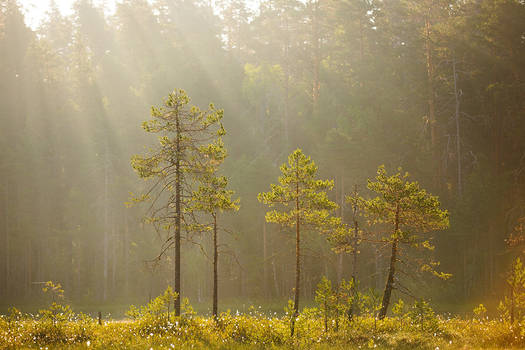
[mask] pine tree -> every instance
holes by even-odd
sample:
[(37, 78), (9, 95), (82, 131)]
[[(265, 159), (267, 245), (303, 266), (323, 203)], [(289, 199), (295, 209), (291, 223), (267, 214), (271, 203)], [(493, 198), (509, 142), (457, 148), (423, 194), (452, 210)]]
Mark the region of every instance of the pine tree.
[(159, 147), (146, 156), (134, 155), (131, 161), (132, 166), (141, 178), (155, 180), (145, 194), (134, 198), (134, 202), (151, 201), (151, 205), (149, 209), (148, 221), (154, 224), (157, 229), (174, 230), (173, 235), (167, 237), (158, 258), (162, 257), (167, 250), (174, 246), (175, 254), (174, 291), (179, 295), (175, 302), (175, 315), (180, 315), (181, 286), (180, 279), (181, 254), (180, 249), (182, 224), (186, 230), (192, 229), (194, 225), (185, 225), (192, 222), (188, 216), (187, 208), (190, 200), (195, 178), (200, 174), (209, 156), (210, 149), (214, 149), (213, 140), (218, 137), (223, 136), (225, 132), (221, 122), (223, 111), (216, 109), (211, 103), (208, 110), (202, 111), (196, 106), (188, 107), (190, 99), (183, 90), (176, 90), (169, 94), (162, 107), (152, 107), (151, 112), (153, 119), (143, 123), (144, 131), (159, 134)]
[[(404, 244), (409, 246), (432, 250), (434, 248), (431, 244), (429, 239), (422, 235), (435, 230), (442, 230), (448, 228), (449, 224), (448, 211), (440, 209), (438, 197), (429, 194), (415, 182), (408, 182), (408, 172), (401, 176), (401, 169), (394, 175), (388, 176), (384, 166), (380, 166), (377, 172), (376, 181), (369, 180), (367, 187), (372, 191), (376, 192), (379, 196), (370, 200), (359, 199), (365, 213), (373, 223), (385, 224), (389, 228), (388, 233), (383, 235), (382, 241), (391, 244), (391, 252), (388, 276), (383, 295), (379, 319), (385, 318), (393, 289), (402, 287), (395, 283), (396, 275), (396, 264), (400, 258), (400, 245)], [(433, 262), (429, 264), (420, 264), (422, 271), (429, 271), (442, 278), (449, 278), (448, 274), (436, 272), (434, 268), (439, 263)]]
[(296, 268), (294, 298), (294, 311), (291, 324), (291, 334), (293, 337), (295, 320), (298, 316), (299, 308), (301, 261), (301, 229), (305, 227), (312, 227), (322, 230), (335, 224), (338, 220), (330, 215), (330, 211), (337, 209), (337, 204), (329, 200), (326, 191), (332, 189), (334, 180), (320, 180), (316, 179), (317, 166), (310, 158), (303, 154), (302, 149), (297, 149), (288, 156), (288, 164), (283, 164), (280, 168), (282, 175), (278, 178), (279, 185), (272, 184), (269, 192), (259, 193), (258, 200), (270, 207), (279, 206), (281, 210), (274, 209), (266, 213), (266, 222), (275, 223), (285, 227), (296, 228)]
[(217, 142), (201, 147), (201, 152), (206, 155), (207, 161), (203, 166), (200, 174), (198, 178), (200, 187), (192, 192), (190, 207), (187, 212), (201, 212), (212, 217), (212, 223), (207, 225), (200, 225), (200, 231), (212, 231), (213, 237), (213, 301), (212, 314), (216, 320), (218, 316), (218, 232), (219, 231), (218, 218), (219, 214), (226, 211), (235, 211), (239, 209), (239, 205), (240, 199), (232, 199), (234, 191), (227, 189), (228, 181), (226, 177), (218, 175), (219, 166), (226, 157), (226, 151), (223, 144), (222, 139), (218, 138)]

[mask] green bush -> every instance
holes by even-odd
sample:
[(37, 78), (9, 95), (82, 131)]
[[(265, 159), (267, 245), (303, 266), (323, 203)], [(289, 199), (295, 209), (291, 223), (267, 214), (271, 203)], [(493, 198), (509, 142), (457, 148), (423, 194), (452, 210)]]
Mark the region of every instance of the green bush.
[(109, 320), (100, 326), (93, 318), (83, 314), (75, 314), (68, 305), (54, 303), (34, 317), (12, 309), (8, 315), (0, 317), (0, 349), (39, 348), (84, 348), (89, 347), (100, 349), (113, 348), (244, 349), (355, 349), (359, 348), (404, 349), (518, 348), (525, 347), (525, 324), (503, 320), (444, 318), (438, 317), (426, 301), (417, 301), (407, 309), (402, 301), (393, 306), (394, 316), (379, 320), (376, 316), (377, 303), (374, 293), (363, 294), (363, 313), (350, 319), (341, 316), (339, 328), (335, 327), (336, 318), (331, 318), (329, 332), (325, 332), (323, 308), (303, 308), (296, 320), (296, 333), (292, 338), (289, 331), (290, 315), (279, 317), (267, 317), (251, 306), (247, 314), (224, 312), (217, 318), (196, 316), (187, 299), (181, 303), (182, 316), (176, 317), (167, 304), (176, 296), (169, 290), (143, 307), (130, 307), (127, 320), (117, 321)]

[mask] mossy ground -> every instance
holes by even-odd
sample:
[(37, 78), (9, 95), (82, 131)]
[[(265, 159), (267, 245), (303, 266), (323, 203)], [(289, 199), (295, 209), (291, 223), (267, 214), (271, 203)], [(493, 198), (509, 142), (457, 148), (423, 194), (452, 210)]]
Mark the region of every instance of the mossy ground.
[(96, 320), (86, 316), (77, 316), (68, 319), (32, 318), (18, 314), (11, 317), (7, 316), (0, 318), (0, 349), (200, 349), (375, 349), (496, 349), (525, 348), (525, 325), (518, 323), (511, 325), (508, 321), (452, 318), (448, 319), (436, 317), (432, 320), (418, 320), (407, 317), (390, 317), (379, 321), (369, 316), (356, 317), (351, 323), (341, 317), (338, 330), (334, 320), (330, 321), (328, 333), (324, 329), (324, 322), (322, 318), (308, 313), (299, 317), (296, 323), (296, 335), (290, 338), (289, 317), (269, 318), (253, 312), (246, 314), (234, 315), (224, 312), (217, 322), (211, 318), (195, 316), (180, 318), (170, 315), (151, 315), (134, 320), (106, 321), (100, 326)]

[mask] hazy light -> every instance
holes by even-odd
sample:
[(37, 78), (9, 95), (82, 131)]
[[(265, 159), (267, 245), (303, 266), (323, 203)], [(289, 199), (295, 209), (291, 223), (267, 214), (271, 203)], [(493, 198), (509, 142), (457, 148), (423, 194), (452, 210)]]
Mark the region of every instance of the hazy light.
[[(24, 11), (26, 24), (34, 30), (35, 30), (46, 17), (46, 13), (50, 8), (51, 0), (19, 0), (20, 5), (22, 6)], [(118, 0), (93, 0), (93, 4), (98, 7), (104, 7), (106, 14), (112, 14), (115, 12), (117, 3), (122, 3)], [(67, 16), (73, 14), (73, 6), (76, 0), (55, 0), (56, 4), (63, 15)], [(245, 0), (247, 7), (253, 11), (258, 10), (259, 0)], [(215, 10), (217, 9), (215, 5), (217, 1), (210, 1)]]
[[(46, 12), (49, 11), (51, 1), (41, 0), (19, 0), (20, 5), (22, 6), (24, 11), (26, 24), (34, 30), (35, 30), (46, 17)], [(71, 15), (73, 11), (74, 0), (54, 0), (61, 13), (66, 16)], [(93, 3), (96, 6), (104, 6), (106, 13), (114, 13), (118, 1), (114, 0), (94, 0)]]

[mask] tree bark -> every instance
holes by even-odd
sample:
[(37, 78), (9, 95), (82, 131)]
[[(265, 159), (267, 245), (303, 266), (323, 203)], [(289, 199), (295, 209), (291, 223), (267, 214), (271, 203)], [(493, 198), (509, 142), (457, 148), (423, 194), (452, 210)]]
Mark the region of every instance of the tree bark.
[(354, 298), (354, 302), (350, 306), (348, 312), (348, 316), (349, 320), (352, 320), (355, 309), (356, 302), (355, 298), (357, 295), (357, 285), (356, 287), (357, 279), (357, 258), (358, 250), (357, 252), (358, 240), (358, 232), (359, 228), (357, 218), (358, 211), (357, 202), (357, 197), (358, 193), (357, 188), (357, 184), (354, 187), (354, 197), (356, 198), (352, 206), (354, 229), (354, 234), (352, 240), (352, 257), (353, 259), (351, 281), (352, 279), (352, 289), (351, 294), (352, 292)]
[(386, 283), (382, 301), (382, 306), (379, 315), (379, 319), (383, 319), (386, 315), (390, 301), (391, 294), (394, 286), (395, 264), (397, 260), (398, 239), (397, 235), (399, 228), (399, 210), (400, 212), (399, 204), (397, 204), (396, 209), (395, 222), (394, 239), (392, 243), (391, 255), (390, 262), (388, 278)]
[(105, 149), (104, 172), (104, 226), (103, 249), (103, 301), (107, 301), (108, 289), (108, 263), (109, 235), (108, 229), (109, 223), (109, 169), (109, 165), (108, 146), (106, 140)]
[(284, 59), (284, 87), (285, 91), (284, 98), (284, 119), (283, 123), (284, 135), (284, 145), (283, 149), (287, 149), (289, 144), (289, 112), (290, 80), (290, 64), (289, 59), (290, 41), (289, 22), (288, 17), (286, 14), (284, 17), (285, 24), (284, 22), (285, 30), (284, 37), (285, 37), (283, 57)]
[(213, 247), (214, 251), (213, 264), (213, 315), (215, 320), (219, 319), (218, 318), (218, 248), (217, 225), (217, 214), (214, 214), (213, 217), (214, 221), (213, 234)]
[(263, 220), (263, 293), (265, 298), (269, 298), (269, 294), (268, 281), (269, 280), (268, 275), (268, 265), (267, 258), (268, 260), (267, 251), (267, 235), (266, 224), (266, 220)]
[[(339, 208), (339, 215), (341, 219), (341, 222), (344, 222), (344, 200), (345, 202), (344, 193), (344, 182), (342, 174), (340, 177), (340, 191), (336, 191), (336, 203), (338, 202), (340, 203)], [(338, 254), (337, 252), (338, 257), (337, 270), (337, 280), (338, 286), (341, 282), (343, 277), (343, 252), (339, 252)]]
[(9, 290), (10, 290), (9, 286), (10, 276), (9, 278), (10, 270), (10, 257), (9, 222), (10, 216), (9, 209), (9, 181), (6, 177), (6, 181), (5, 200), (5, 244), (4, 248), (5, 256), (5, 267), (4, 282), (5, 289), (4, 291), (6, 296), (9, 295)]
[(111, 232), (112, 252), (111, 256), (112, 260), (111, 265), (112, 265), (111, 272), (111, 287), (112, 291), (118, 290), (117, 289), (117, 267), (118, 261), (117, 240), (118, 238), (116, 232), (114, 224)]
[(516, 290), (515, 281), (515, 276), (513, 276), (513, 279), (511, 287), (511, 295), (510, 318), (510, 323), (513, 324), (514, 324), (515, 303), (515, 288)]
[(428, 93), (428, 109), (429, 113), (428, 120), (430, 128), (432, 160), (434, 162), (435, 176), (434, 182), (437, 189), (439, 188), (441, 179), (441, 167), (437, 141), (437, 125), (435, 111), (435, 95), (433, 79), (434, 79), (434, 67), (432, 57), (432, 50), (430, 34), (431, 28), (430, 18), (431, 14), (431, 7), (429, 7), (425, 22), (426, 38), (425, 42), (426, 46), (427, 73)]
[(31, 294), (32, 278), (32, 245), (31, 240), (28, 240), (27, 243), (25, 251), (26, 256), (25, 269), (25, 289), (24, 293), (27, 299)]
[(375, 289), (380, 289), (383, 282), (382, 275), (383, 268), (381, 260), (379, 248), (377, 247), (376, 246), (374, 250), (373, 248), (374, 254), (374, 271), (375, 275), (373, 276), (372, 281)]
[(458, 195), (460, 199), (462, 196), (462, 175), (461, 170), (462, 172), (461, 166), (462, 167), (461, 163), (460, 134), (459, 112), (460, 106), (459, 96), (457, 86), (456, 60), (454, 56), (453, 61), (454, 88), (455, 100), (455, 111), (456, 133), (456, 146), (457, 168)]
[(316, 113), (318, 109), (318, 102), (320, 94), (320, 76), (321, 48), (321, 40), (319, 30), (319, 14), (320, 0), (317, 0), (312, 2), (312, 42), (314, 46), (313, 73), (314, 74), (312, 86), (312, 98), (313, 112)]
[[(295, 319), (297, 318), (299, 311), (299, 303), (300, 281), (300, 227), (299, 204), (299, 182), (296, 182), (296, 244), (296, 267), (294, 305), (294, 313), (292, 317), (291, 328), (291, 336), (293, 337), (294, 333)], [(297, 179), (299, 178), (298, 171), (296, 170)], [(297, 170), (298, 168), (298, 164), (295, 165)]]
[(275, 259), (276, 258), (272, 257), (272, 267), (273, 281), (275, 293), (276, 296), (281, 296), (279, 285), (279, 281), (277, 276), (277, 272), (275, 263)]
[(180, 249), (181, 227), (181, 182), (182, 176), (180, 162), (181, 155), (180, 134), (181, 134), (179, 117), (177, 110), (176, 123), (176, 128), (177, 132), (176, 139), (176, 156), (175, 171), (176, 175), (175, 186), (175, 224), (174, 243), (175, 247), (174, 258), (174, 292), (178, 294), (174, 301), (174, 306), (175, 316), (179, 316), (180, 314), (181, 287), (180, 272)]
[(129, 278), (128, 255), (128, 245), (129, 227), (127, 211), (125, 211), (124, 214), (125, 228), (124, 226), (123, 248), (123, 263), (122, 263), (124, 270), (123, 272), (124, 276), (124, 295), (128, 297), (129, 291)]

